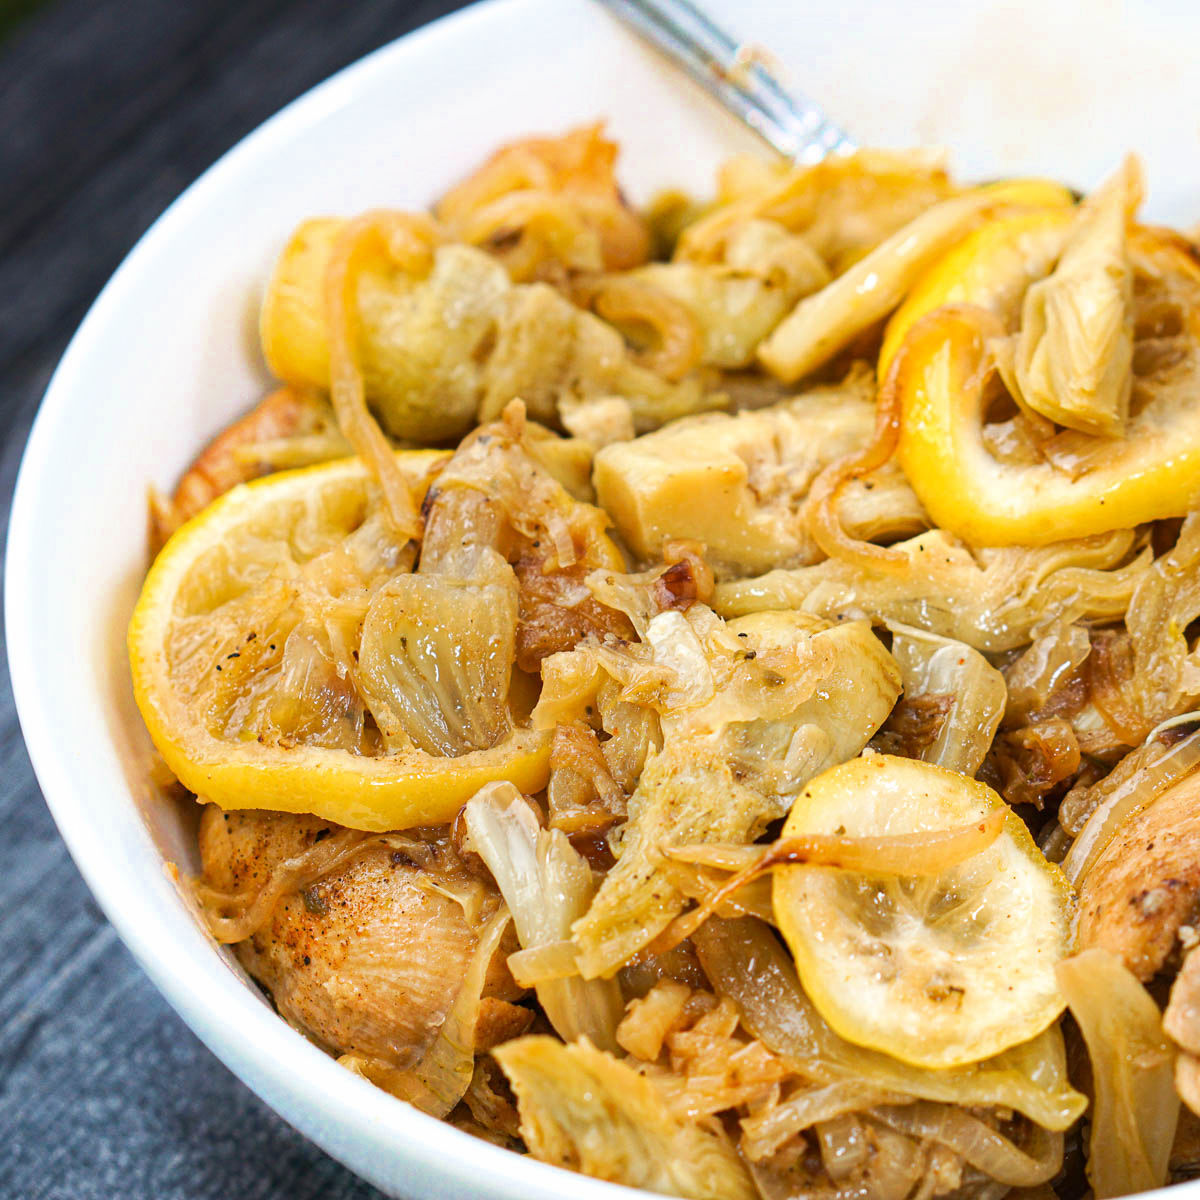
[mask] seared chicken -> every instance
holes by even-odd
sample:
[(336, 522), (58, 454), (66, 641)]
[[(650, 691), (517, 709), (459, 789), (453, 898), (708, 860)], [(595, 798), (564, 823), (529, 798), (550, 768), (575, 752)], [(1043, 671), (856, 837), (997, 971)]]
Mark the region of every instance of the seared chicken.
[(1192, 774), (1175, 784), (1122, 824), (1081, 882), (1078, 936), (1080, 948), (1102, 947), (1120, 956), (1139, 979), (1147, 980), (1160, 970), (1174, 947), (1181, 927), (1194, 921), (1200, 909), (1200, 774)]
[[(363, 840), (360, 851), (337, 869), (281, 897), (263, 924), (235, 949), (241, 964), (271, 994), (281, 1015), (316, 1041), (338, 1053), (358, 1053), (405, 1069), (417, 1062), (433, 1040), (456, 997), (476, 945), (483, 914), (495, 907), (495, 892), (468, 873), (445, 836), (388, 835)], [(209, 805), (202, 816), (199, 839), (206, 884), (230, 893), (253, 893), (265, 886), (275, 868), (335, 833), (338, 828), (315, 817), (257, 811), (225, 812)], [(483, 995), (498, 1002), (520, 995), (503, 963), (512, 943), (496, 954)], [(487, 1003), (480, 1017), (503, 1027), (509, 1014)], [(518, 1032), (521, 1021), (507, 1023)]]

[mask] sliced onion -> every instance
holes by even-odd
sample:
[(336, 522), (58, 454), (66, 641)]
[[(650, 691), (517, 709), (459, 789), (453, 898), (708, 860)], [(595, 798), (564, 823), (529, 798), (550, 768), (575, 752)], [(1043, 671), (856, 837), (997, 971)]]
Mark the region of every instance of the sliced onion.
[(1056, 968), (1059, 985), (1082, 1032), (1091, 1060), (1095, 1096), (1091, 1127), (1087, 1173), (1097, 1200), (1150, 1190), (1165, 1184), (1180, 1105), (1174, 1086), (1174, 1051), (1162, 1028), (1158, 1006), (1118, 957), (1097, 947), (1060, 962)]
[(1031, 1187), (1050, 1181), (1061, 1169), (1063, 1158), (1063, 1135), (1033, 1126), (1034, 1153), (1026, 1153), (996, 1130), (956, 1106), (925, 1102), (905, 1106), (875, 1109), (871, 1115), (891, 1128), (908, 1136), (936, 1142), (952, 1150), (965, 1162), (999, 1182), (1015, 1187)]
[(577, 948), (571, 940), (560, 940), (520, 950), (508, 956), (507, 962), (510, 972), (519, 986), (526, 988), (535, 988), (541, 984), (568, 978), (579, 973), (577, 957)]
[(795, 1135), (819, 1123), (852, 1113), (885, 1105), (904, 1104), (907, 1097), (886, 1092), (868, 1083), (851, 1080), (842, 1081), (804, 1089), (762, 1113), (741, 1119), (741, 1150), (751, 1161), (760, 1161), (771, 1156)]
[(802, 1160), (788, 1170), (771, 1163), (750, 1163), (751, 1172), (764, 1200), (907, 1200), (929, 1200), (920, 1186), (922, 1176), (926, 1174), (926, 1157), (918, 1143), (875, 1122), (868, 1122), (870, 1150), (865, 1176), (847, 1178), (842, 1182), (827, 1183), (818, 1171), (808, 1169)]
[(325, 279), (325, 301), (329, 343), (331, 400), (341, 431), (375, 476), (383, 493), (385, 513), (396, 535), (403, 541), (420, 536), (421, 526), (418, 508), (407, 480), (398, 467), (390, 444), (368, 408), (357, 350), (356, 305), (359, 260), (370, 246), (381, 242), (394, 260), (423, 264), (429, 259), (437, 234), (428, 218), (401, 213), (380, 211), (367, 213), (349, 222), (334, 244)]
[[(1163, 722), (1152, 732), (1141, 747), (1130, 754), (1104, 779), (1095, 784), (1075, 806), (1082, 808), (1093, 806), (1062, 864), (1068, 879), (1077, 886), (1128, 817), (1145, 808), (1168, 787), (1200, 765), (1200, 728), (1172, 744), (1165, 745), (1159, 740), (1161, 734), (1173, 728), (1200, 720), (1200, 713), (1192, 712)], [(1069, 814), (1078, 829), (1079, 815)]]
[[(530, 808), (512, 783), (494, 783), (481, 790), (463, 809), (472, 849), (484, 860), (511, 911), (522, 948), (527, 950), (569, 940), (572, 923), (587, 911), (594, 894), (592, 869), (561, 831), (540, 829)], [(586, 1035), (600, 1049), (617, 1050), (615, 1032), (624, 1008), (616, 980), (584, 980), (576, 972), (545, 979), (536, 985), (538, 1001), (557, 1033), (568, 1043)], [(559, 968), (562, 964), (562, 951), (554, 951)]]
[(1068, 1085), (1062, 1036), (1055, 1025), (1028, 1042), (972, 1066), (940, 1070), (918, 1068), (842, 1039), (829, 1027), (802, 990), (789, 955), (766, 924), (750, 919), (727, 921), (716, 918), (699, 930), (694, 940), (703, 967), (718, 995), (730, 997), (738, 1008), (744, 1027), (807, 1078), (828, 1083), (849, 1079), (875, 1086), (882, 1090), (950, 1104), (1011, 1108), (1048, 1130), (1063, 1131), (1073, 1124), (1086, 1108), (1086, 1099)]
[[(753, 916), (770, 923), (775, 922), (771, 880), (760, 878), (751, 881), (720, 899), (713, 911), (715, 915), (730, 919), (745, 916)], [(717, 892), (726, 890), (727, 876), (694, 864), (669, 862), (659, 868), (663, 878), (668, 880), (688, 898), (707, 908)]]
[(456, 999), (432, 1044), (417, 1065), (404, 1071), (382, 1061), (351, 1053), (338, 1058), (340, 1064), (427, 1113), (440, 1118), (445, 1118), (464, 1096), (471, 1082), (475, 1060), (475, 1036), (487, 972), (511, 918), (507, 908), (502, 906), (482, 932)]
[(931, 743), (919, 753), (922, 760), (973, 777), (984, 761), (1005, 711), (1008, 693), (1004, 676), (978, 651), (964, 643), (890, 620), (887, 625), (893, 636), (891, 652), (900, 668), (905, 698), (950, 696), (951, 706), (938, 727)]
[(935, 876), (988, 848), (1001, 833), (1008, 810), (1001, 808), (977, 822), (947, 830), (869, 837), (809, 834), (781, 839), (765, 847), (722, 844), (699, 844), (663, 850), (666, 855), (679, 861), (721, 867), (731, 863), (744, 863), (731, 878), (705, 897), (698, 907), (675, 919), (650, 945), (652, 953), (662, 953), (686, 939), (742, 889), (776, 867), (797, 864), (817, 865), (874, 875)]
[(664, 849), (664, 853), (673, 860), (758, 875), (779, 866), (799, 864), (825, 866), (866, 874), (895, 874), (914, 877), (936, 876), (985, 850), (1000, 836), (1007, 813), (999, 808), (982, 820), (950, 829), (871, 837), (810, 834), (780, 839), (768, 845), (695, 844)]

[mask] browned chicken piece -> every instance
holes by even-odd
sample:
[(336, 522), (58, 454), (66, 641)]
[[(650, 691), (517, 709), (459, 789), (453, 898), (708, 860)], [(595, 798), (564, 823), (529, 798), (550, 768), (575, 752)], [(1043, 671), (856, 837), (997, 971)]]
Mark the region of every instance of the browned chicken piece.
[(1192, 924), (1200, 913), (1200, 773), (1193, 773), (1166, 790), (1144, 809), (1130, 816), (1120, 827), (1081, 882), (1078, 928), (1079, 949), (1099, 946), (1121, 957), (1129, 969), (1145, 982), (1160, 970), (1174, 947), (1182, 925)]
[[(357, 1053), (406, 1070), (417, 1062), (435, 1037), (457, 995), (477, 943), (477, 931), (495, 907), (496, 892), (468, 872), (445, 836), (404, 834), (365, 838), (349, 859), (320, 878), (282, 896), (261, 926), (235, 949), (247, 971), (271, 993), (280, 1015), (335, 1053)], [(201, 820), (199, 840), (206, 885), (227, 892), (253, 893), (264, 887), (276, 867), (339, 831), (339, 827), (311, 816), (256, 811), (226, 812), (209, 805)], [(524, 1031), (530, 1011), (506, 1002), (520, 995), (504, 963), (515, 944), (500, 946), (489, 972), (477, 1033), (484, 1046)]]
[[(169, 503), (152, 512), (152, 538), (160, 546), (178, 526), (189, 520), (214, 500), (237, 485), (267, 473), (272, 468), (243, 453), (256, 445), (308, 435), (329, 435), (335, 445), (341, 441), (329, 403), (315, 393), (284, 386), (271, 393), (248, 413), (221, 431), (204, 449), (181, 479)], [(344, 453), (351, 452), (347, 443)]]
[(1181, 1047), (1176, 1066), (1176, 1087), (1182, 1100), (1195, 1113), (1200, 1114), (1200, 949), (1193, 946), (1173, 984), (1163, 1023), (1164, 1031)]
[(1200, 950), (1194, 947), (1189, 952), (1178, 975), (1173, 983), (1168, 1004), (1164, 1014), (1164, 1031), (1184, 1050), (1194, 1055), (1200, 1055)]

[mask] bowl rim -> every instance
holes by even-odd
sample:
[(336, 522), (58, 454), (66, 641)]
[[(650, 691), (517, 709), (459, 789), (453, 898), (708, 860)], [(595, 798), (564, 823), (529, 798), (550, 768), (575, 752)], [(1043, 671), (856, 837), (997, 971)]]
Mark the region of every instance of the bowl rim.
[(488, 1180), (490, 1196), (514, 1200), (558, 1200), (567, 1191), (583, 1200), (614, 1200), (646, 1194), (639, 1190), (572, 1173), (478, 1139), (391, 1096), (342, 1067), (288, 1025), (231, 970), (199, 928), (196, 943), (181, 945), (166, 934), (159, 911), (138, 907), (141, 886), (105, 868), (93, 836), (103, 830), (60, 747), (59, 730), (47, 701), (34, 651), (37, 614), (28, 582), (38, 570), (39, 550), (33, 539), (39, 487), (52, 465), (57, 429), (69, 417), (71, 399), (83, 387), (85, 365), (138, 279), (153, 266), (159, 247), (209, 203), (209, 197), (268, 146), (297, 138), (328, 111), (340, 107), (382, 75), (403, 70), (408, 61), (437, 55), (464, 36), (487, 37), (488, 27), (504, 28), (533, 17), (542, 0), (480, 0), (401, 36), (364, 55), (300, 95), (239, 140), (181, 192), (138, 239), (91, 304), (49, 380), (23, 452), (13, 495), (4, 565), (4, 618), (11, 682), (19, 723), (38, 785), (69, 852), (101, 910), (146, 975), (207, 1048), (276, 1113), (361, 1177), (387, 1190), (396, 1188), (396, 1172), (370, 1170), (362, 1161), (369, 1154), (412, 1168), (412, 1182), (430, 1183), (440, 1192), (478, 1195), (481, 1181)]
[[(153, 267), (158, 248), (208, 205), (210, 196), (268, 146), (298, 138), (327, 112), (349, 102), (376, 79), (451, 46), (463, 36), (480, 37), (535, 17), (546, 0), (478, 0), (370, 51), (299, 96), (250, 131), (187, 186), (138, 239), (91, 304), (48, 382), (22, 455), (12, 501), (4, 566), (4, 618), (9, 669), (17, 715), (38, 785), (73, 860), (102, 911), (146, 975), (205, 1046), (272, 1110), (359, 1176), (386, 1190), (397, 1187), (395, 1171), (371, 1169), (370, 1161), (406, 1165), (414, 1173), (403, 1187), (432, 1185), (439, 1195), (478, 1195), (485, 1179), (492, 1200), (556, 1200), (568, 1193), (582, 1200), (633, 1200), (646, 1192), (576, 1174), (487, 1143), (403, 1103), (343, 1068), (287, 1024), (227, 964), (201, 930), (182, 943), (167, 935), (160, 912), (137, 907), (144, 886), (105, 869), (94, 839), (105, 829), (57, 742), (60, 724), (45, 692), (30, 631), (37, 627), (37, 611), (28, 582), (38, 570), (39, 552), (34, 537), (39, 485), (52, 465), (57, 429), (70, 415), (71, 398), (84, 384), (85, 365), (138, 280)], [(1199, 1180), (1140, 1195), (1180, 1199), (1200, 1193)], [(150, 844), (150, 834), (138, 817), (139, 834)]]

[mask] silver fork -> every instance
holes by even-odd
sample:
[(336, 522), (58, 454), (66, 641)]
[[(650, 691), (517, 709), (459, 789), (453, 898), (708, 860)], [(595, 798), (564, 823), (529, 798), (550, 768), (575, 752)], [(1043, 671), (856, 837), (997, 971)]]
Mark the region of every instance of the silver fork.
[(739, 40), (715, 24), (707, 15), (688, 0), (599, 0), (607, 9), (670, 58), (730, 112), (787, 159), (803, 164), (812, 164), (832, 154), (852, 152), (857, 146), (810, 98), (784, 86), (759, 59), (754, 58)]

